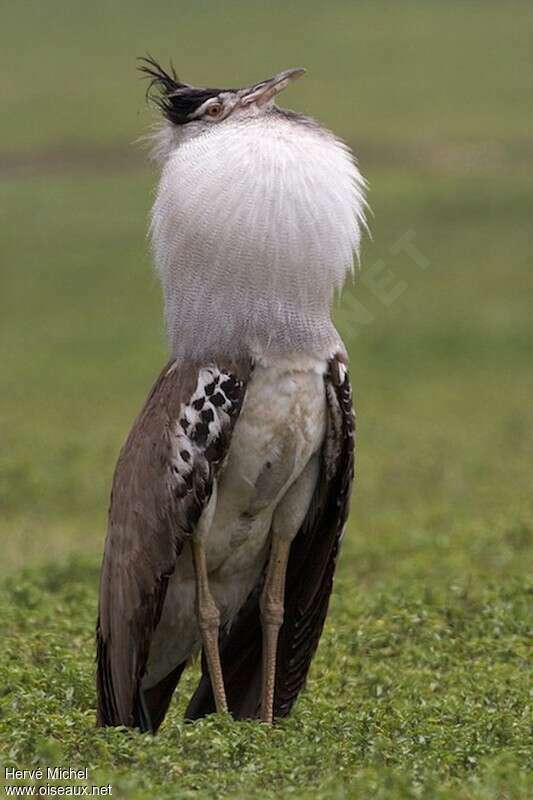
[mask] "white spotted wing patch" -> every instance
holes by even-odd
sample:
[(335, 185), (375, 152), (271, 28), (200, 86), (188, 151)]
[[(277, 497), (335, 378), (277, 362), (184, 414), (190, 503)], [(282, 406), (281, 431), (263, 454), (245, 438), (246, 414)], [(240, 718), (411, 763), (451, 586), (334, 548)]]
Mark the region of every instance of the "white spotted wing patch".
[(244, 396), (244, 383), (233, 374), (225, 370), (210, 366), (200, 370), (195, 390), (189, 401), (181, 406), (179, 417), (174, 426), (175, 434), (172, 463), (172, 471), (176, 486), (175, 492), (178, 500), (202, 486), (201, 494), (205, 496), (211, 493), (211, 468), (222, 460), (226, 452), (228, 440), (233, 424), (233, 419), (238, 413)]

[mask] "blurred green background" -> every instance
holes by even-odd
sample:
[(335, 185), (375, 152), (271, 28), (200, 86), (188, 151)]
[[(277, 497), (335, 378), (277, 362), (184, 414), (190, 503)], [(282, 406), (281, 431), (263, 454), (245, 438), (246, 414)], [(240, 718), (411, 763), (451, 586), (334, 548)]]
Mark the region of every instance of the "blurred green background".
[[(164, 63), (171, 57), (182, 79), (198, 85), (245, 85), (292, 66), (306, 66), (309, 74), (280, 97), (281, 103), (317, 117), (353, 146), (370, 186), (372, 240), (364, 242), (361, 270), (334, 312), (350, 353), (358, 416), (358, 478), (327, 635), (352, 636), (361, 604), (387, 592), (436, 591), (446, 597), (460, 586), (477, 595), (527, 583), (532, 567), (533, 365), (532, 275), (533, 165), (533, 8), (530, 2), (386, 2), (163, 2), (93, 2), (50, 0), (5, 4), (1, 14), (0, 237), (1, 280), (0, 521), (3, 572), (16, 577), (23, 566), (45, 571), (82, 554), (88, 565), (89, 620), (93, 614), (111, 476), (120, 446), (166, 356), (159, 289), (150, 262), (146, 223), (157, 177), (139, 140), (157, 118), (144, 101), (145, 85), (136, 70), (135, 57), (149, 52)], [(81, 638), (92, 649), (90, 627)]]
[[(282, 102), (317, 117), (352, 144), (370, 186), (372, 241), (365, 240), (361, 273), (336, 310), (337, 322), (350, 350), (359, 417), (359, 484), (354, 506), (355, 539), (381, 538), (397, 525), (401, 550), (409, 547), (409, 530), (419, 524), (434, 544), (436, 529), (484, 521), (494, 536), (503, 517), (510, 525), (528, 522), (532, 447), (532, 374), (531, 253), (533, 130), (532, 8), (530, 4), (408, 2), (296, 3), (96, 3), (14, 3), (2, 14), (2, 123), (0, 127), (2, 359), (0, 497), (6, 566), (79, 548), (97, 553), (101, 547), (111, 471), (120, 445), (166, 355), (159, 288), (151, 270), (146, 230), (156, 176), (139, 141), (156, 118), (144, 101), (145, 84), (136, 72), (135, 56), (148, 52), (173, 61), (183, 79), (199, 84), (242, 85), (292, 65), (306, 65), (309, 75), (283, 95)], [(410, 242), (422, 256), (420, 262), (407, 250)]]

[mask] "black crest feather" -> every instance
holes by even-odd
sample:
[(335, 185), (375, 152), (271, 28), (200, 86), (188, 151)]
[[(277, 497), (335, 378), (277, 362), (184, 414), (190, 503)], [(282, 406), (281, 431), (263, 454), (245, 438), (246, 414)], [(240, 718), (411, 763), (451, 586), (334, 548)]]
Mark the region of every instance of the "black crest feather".
[(139, 70), (150, 79), (146, 92), (147, 100), (155, 104), (160, 110), (165, 118), (175, 124), (181, 125), (190, 121), (191, 115), (196, 109), (208, 99), (219, 94), (221, 90), (206, 88), (195, 88), (179, 81), (176, 71), (171, 62), (168, 73), (151, 55), (137, 59), (141, 62)]

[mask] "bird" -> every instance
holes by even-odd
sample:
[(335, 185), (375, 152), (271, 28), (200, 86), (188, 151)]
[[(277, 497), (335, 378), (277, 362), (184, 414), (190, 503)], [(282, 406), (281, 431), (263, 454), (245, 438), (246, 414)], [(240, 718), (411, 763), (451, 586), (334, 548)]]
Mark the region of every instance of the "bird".
[(289, 714), (306, 681), (327, 614), (339, 549), (347, 519), (354, 474), (355, 419), (346, 348), (332, 321), (332, 307), (358, 259), (366, 212), (366, 183), (347, 144), (311, 117), (276, 105), (277, 96), (305, 72), (301, 67), (284, 70), (261, 82), (234, 89), (196, 87), (180, 81), (172, 64), (166, 69), (148, 55), (138, 66), (148, 82), (147, 96), (159, 113), (157, 126), (150, 135), (153, 155), (161, 172), (149, 223), (153, 258), (162, 287), (169, 358), (155, 382), (121, 450), (114, 473), (100, 579), (96, 643), (97, 726), (125, 726), (155, 735), (163, 721), (183, 671), (201, 652), (201, 676), (184, 714), (189, 722), (213, 713), (228, 713), (236, 720), (257, 719), (269, 725)]

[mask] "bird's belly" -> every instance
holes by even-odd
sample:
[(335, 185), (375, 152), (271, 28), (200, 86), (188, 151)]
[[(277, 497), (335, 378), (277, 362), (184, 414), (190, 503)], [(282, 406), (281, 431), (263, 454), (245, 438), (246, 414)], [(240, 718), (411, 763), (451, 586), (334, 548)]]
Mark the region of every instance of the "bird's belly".
[[(205, 548), (210, 589), (221, 615), (221, 622), (226, 623), (234, 617), (260, 578), (268, 553), (272, 517), (277, 504), (321, 445), (324, 437), (326, 408), (323, 378), (325, 363), (317, 361), (315, 367), (305, 372), (257, 367), (249, 384), (244, 405), (234, 430), (227, 460), (218, 479), (216, 503), (212, 524), (202, 540)], [(198, 647), (200, 638), (195, 612), (195, 580), (190, 548), (185, 546), (169, 583), (161, 620), (155, 633), (144, 686), (153, 685)]]
[(247, 572), (254, 568), (258, 571), (263, 566), (273, 513), (279, 501), (321, 445), (324, 436), (325, 416), (325, 399), (323, 379), (323, 369), (298, 372), (257, 367), (250, 383), (245, 402), (234, 430), (227, 460), (218, 481), (216, 507), (213, 522), (204, 540), (210, 580), (226, 582), (234, 575)]

